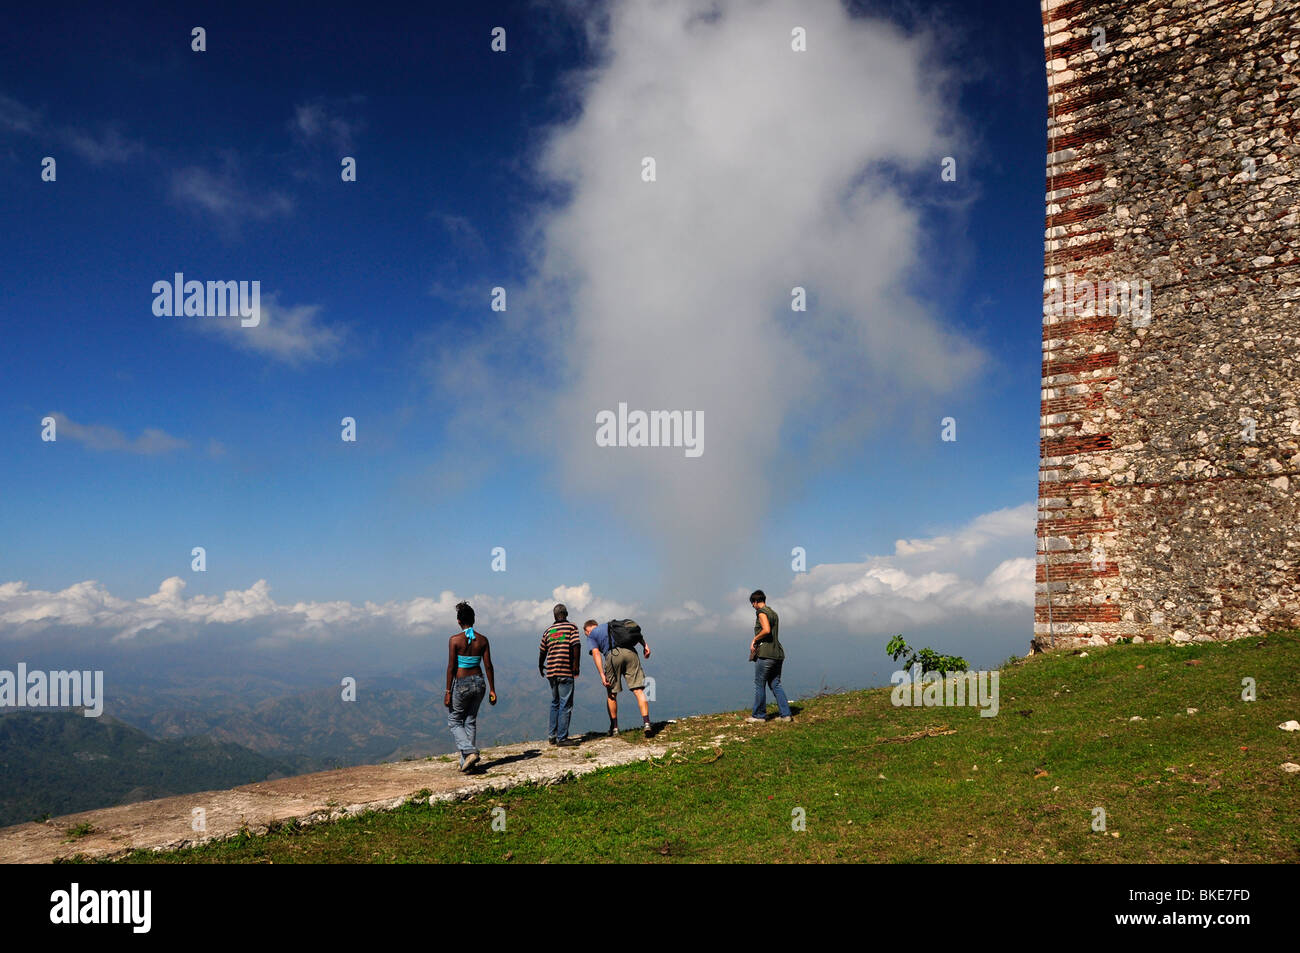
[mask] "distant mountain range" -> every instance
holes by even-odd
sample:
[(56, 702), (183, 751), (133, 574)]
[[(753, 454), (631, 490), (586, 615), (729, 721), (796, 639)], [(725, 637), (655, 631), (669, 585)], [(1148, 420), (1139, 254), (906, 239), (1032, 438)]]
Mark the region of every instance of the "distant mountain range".
[(294, 773), (291, 764), (258, 753), (240, 745), (200, 736), (160, 741), (108, 715), (90, 719), (75, 711), (23, 711), (11, 712), (0, 717), (0, 827), (62, 814), (204, 790), (222, 789)]
[[(146, 692), (118, 691), (110, 706), (117, 716), (162, 740), (202, 734), (218, 741), (235, 743), (292, 765), (296, 773), (446, 753), (453, 750), (443, 705), (443, 673), (428, 669), (401, 676), (358, 677), (355, 701), (343, 701), (341, 686), (323, 687), (268, 697), (244, 696), (227, 692), (204, 698), (198, 686), (184, 704)], [(529, 679), (518, 673), (497, 680), (500, 702), (494, 708), (484, 701), (480, 715), (480, 742), (486, 744), (545, 736), (548, 691), (541, 677)]]
[[(443, 705), (444, 668), (426, 663), (397, 675), (357, 676), (356, 701), (344, 701), (336, 676), (300, 668), (221, 673), (177, 668), (118, 667), (108, 672), (105, 713), (98, 719), (67, 711), (19, 710), (0, 715), (0, 825), (123, 803), (341, 767), (445, 754), (453, 750)], [(750, 701), (752, 671), (742, 657), (697, 654), (686, 674), (651, 659), (645, 668), (658, 679), (650, 713), (655, 720), (735, 708)], [(498, 666), (498, 706), (481, 708), (479, 742), (485, 746), (545, 737), (550, 694), (547, 684), (532, 667)], [(571, 734), (605, 730), (608, 724), (601, 687), (589, 662), (578, 682)], [(630, 693), (621, 694), (620, 723), (627, 728), (640, 722)]]
[[(199, 735), (240, 745), (292, 765), (296, 773), (448, 753), (453, 750), (443, 705), (444, 675), (442, 668), (424, 667), (396, 676), (358, 677), (356, 701), (343, 701), (340, 686), (277, 693), (269, 698), (259, 692), (239, 693), (197, 681), (183, 693), (118, 690), (110, 696), (109, 711), (159, 739)], [(494, 708), (484, 701), (480, 713), (479, 742), (487, 745), (542, 738), (546, 735), (550, 690), (535, 669), (497, 674), (498, 703)], [(689, 681), (661, 674), (652, 714), (658, 718), (731, 707), (750, 694), (746, 682), (720, 677), (716, 670), (702, 665)], [(604, 729), (609, 725), (599, 684), (590, 666), (578, 680), (572, 733)], [(628, 727), (640, 722), (630, 693), (623, 693), (619, 720)]]

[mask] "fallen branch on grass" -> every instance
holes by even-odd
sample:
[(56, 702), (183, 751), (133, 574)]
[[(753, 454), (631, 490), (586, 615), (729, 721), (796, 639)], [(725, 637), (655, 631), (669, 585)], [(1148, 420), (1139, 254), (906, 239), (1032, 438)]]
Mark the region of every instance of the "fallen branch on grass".
[(949, 728), (946, 724), (941, 726), (928, 728), (902, 736), (878, 740), (875, 744), (896, 743), (904, 743), (914, 741), (921, 738), (955, 734), (957, 730)]

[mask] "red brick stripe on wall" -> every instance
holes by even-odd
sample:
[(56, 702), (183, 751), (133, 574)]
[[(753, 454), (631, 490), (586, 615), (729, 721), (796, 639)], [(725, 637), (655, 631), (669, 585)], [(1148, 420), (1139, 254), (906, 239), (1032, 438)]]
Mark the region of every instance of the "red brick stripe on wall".
[(1050, 361), (1044, 361), (1042, 365), (1042, 376), (1046, 378), (1058, 375), (1070, 374), (1116, 366), (1118, 362), (1118, 353), (1113, 351), (1107, 351), (1072, 360)]
[(1083, 437), (1073, 437), (1054, 439), (1044, 439), (1040, 441), (1040, 448), (1041, 456), (1047, 458), (1103, 451), (1113, 449), (1111, 435), (1090, 435)]
[(1053, 5), (1049, 10), (1041, 10), (1041, 19), (1044, 27), (1050, 23), (1073, 19), (1081, 14), (1085, 13), (1088, 8), (1087, 0), (1066, 0), (1068, 1)]
[(1065, 262), (1080, 261), (1086, 260), (1113, 252), (1114, 248), (1114, 241), (1111, 237), (1092, 242), (1060, 248), (1045, 255), (1045, 262), (1048, 266)]
[[(1052, 607), (1051, 620), (1057, 623), (1080, 622), (1120, 622), (1119, 606), (1109, 605), (1085, 606), (1070, 606), (1056, 605)], [(1036, 607), (1035, 621), (1045, 623), (1049, 621), (1048, 607), (1044, 604)]]
[(1071, 337), (1083, 333), (1099, 333), (1106, 334), (1111, 333), (1115, 330), (1117, 321), (1115, 316), (1106, 315), (1063, 322), (1044, 326), (1042, 334), (1043, 340)]

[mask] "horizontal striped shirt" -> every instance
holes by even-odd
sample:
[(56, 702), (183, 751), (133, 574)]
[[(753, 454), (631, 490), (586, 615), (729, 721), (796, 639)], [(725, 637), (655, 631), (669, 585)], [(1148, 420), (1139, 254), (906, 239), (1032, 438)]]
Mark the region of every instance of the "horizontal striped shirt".
[(543, 633), (540, 648), (545, 657), (545, 673), (547, 677), (575, 677), (574, 660), (577, 653), (574, 648), (579, 645), (579, 635), (577, 627), (571, 621), (556, 622)]

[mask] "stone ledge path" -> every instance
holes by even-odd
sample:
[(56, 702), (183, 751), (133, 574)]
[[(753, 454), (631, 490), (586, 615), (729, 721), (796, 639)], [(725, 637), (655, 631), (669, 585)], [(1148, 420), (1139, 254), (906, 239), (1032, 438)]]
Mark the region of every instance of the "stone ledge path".
[[(453, 800), (473, 793), (501, 790), (530, 782), (553, 783), (570, 774), (576, 775), (660, 756), (675, 746), (671, 743), (641, 742), (637, 731), (632, 744), (622, 738), (593, 737), (572, 748), (550, 747), (544, 740), (482, 749), (480, 766), (468, 775), (459, 772), (454, 757), (450, 762), (421, 760), (360, 766), (261, 782), (226, 790), (201, 792), (72, 814), (0, 829), (0, 863), (48, 863), (77, 855), (93, 859), (117, 857), (134, 849), (173, 849), (228, 837), (246, 827), (254, 833), (264, 831), (268, 824), (296, 819), (301, 823), (317, 823), (373, 809), (394, 809), (424, 789), (432, 792), (431, 800)], [(200, 833), (191, 829), (194, 808), (205, 810), (206, 830)], [(68, 831), (84, 824), (91, 824), (91, 832), (73, 840)]]

